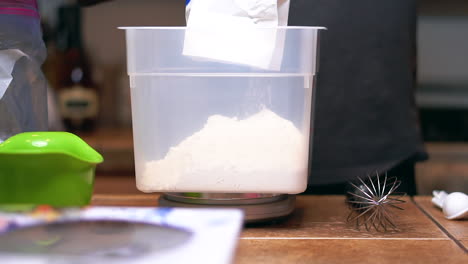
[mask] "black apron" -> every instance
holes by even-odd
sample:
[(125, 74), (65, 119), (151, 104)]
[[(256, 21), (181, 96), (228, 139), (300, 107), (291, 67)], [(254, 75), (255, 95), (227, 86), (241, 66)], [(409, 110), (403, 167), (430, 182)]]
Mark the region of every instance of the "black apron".
[(408, 159), (421, 160), (426, 159), (414, 97), (415, 80), (416, 42), (416, 5), (414, 0), (395, 0), (387, 1), (365, 0), (292, 0), (290, 4), (289, 26), (323, 26), (328, 28), (321, 35), (319, 68), (317, 78), (315, 105), (315, 118), (312, 126), (311, 155), (309, 185), (316, 185), (344, 182), (376, 171), (385, 171)]

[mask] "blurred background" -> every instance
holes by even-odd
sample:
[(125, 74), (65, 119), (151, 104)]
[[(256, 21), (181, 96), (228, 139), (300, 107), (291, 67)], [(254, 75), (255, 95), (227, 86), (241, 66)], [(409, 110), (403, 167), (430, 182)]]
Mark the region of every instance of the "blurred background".
[[(185, 0), (114, 0), (78, 8), (74, 0), (38, 0), (41, 16), (44, 38), (48, 51), (48, 57), (43, 67), (50, 86), (49, 121), (51, 130), (69, 130), (80, 136), (104, 156), (105, 162), (98, 167), (97, 177), (101, 178), (100, 185), (96, 187), (101, 193), (111, 189), (123, 192), (138, 192), (133, 186), (134, 177), (130, 98), (128, 79), (126, 71), (124, 32), (118, 26), (185, 26)], [(431, 159), (417, 165), (416, 174), (419, 194), (431, 194), (432, 190), (463, 191), (468, 190), (468, 0), (420, 0), (418, 12), (417, 52), (418, 50), (416, 100), (419, 109), (423, 136)], [(65, 102), (74, 102), (73, 108), (85, 109), (80, 117), (70, 114)]]

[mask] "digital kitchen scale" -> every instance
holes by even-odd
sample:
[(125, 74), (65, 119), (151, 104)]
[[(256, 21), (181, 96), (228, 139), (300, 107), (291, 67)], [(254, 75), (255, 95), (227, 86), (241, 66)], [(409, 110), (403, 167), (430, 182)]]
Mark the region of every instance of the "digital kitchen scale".
[(159, 197), (159, 205), (165, 207), (181, 207), (212, 208), (216, 207), (221, 208), (236, 208), (244, 210), (244, 219), (245, 223), (258, 223), (281, 219), (286, 217), (293, 212), (295, 204), (295, 195), (283, 194), (242, 193), (165, 193)]

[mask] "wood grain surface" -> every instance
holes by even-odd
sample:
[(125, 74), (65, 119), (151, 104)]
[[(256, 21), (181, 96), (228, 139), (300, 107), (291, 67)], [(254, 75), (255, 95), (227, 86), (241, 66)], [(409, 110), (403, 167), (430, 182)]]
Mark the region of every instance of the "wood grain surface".
[(419, 196), (414, 198), (414, 202), (432, 219), (440, 225), (443, 230), (464, 246), (465, 250), (468, 248), (468, 220), (450, 220), (446, 219), (441, 209), (440, 209), (431, 203), (432, 196)]
[(241, 236), (248, 237), (297, 237), (320, 238), (424, 238), (449, 239), (428, 217), (421, 212), (409, 198), (404, 199), (408, 201), (401, 206), (406, 210), (395, 212), (396, 217), (395, 221), (400, 230), (386, 233), (362, 230), (360, 231), (356, 229), (353, 223), (347, 223), (346, 219), (349, 212), (343, 196), (322, 196), (298, 195), (296, 203), (296, 208), (290, 218), (283, 222), (246, 229)]
[(270, 264), (295, 263), (316, 263), (320, 264), (347, 263), (379, 263), (383, 264), (408, 263), (434, 264), (449, 263), (453, 264), (462, 263), (467, 263), (467, 257), (452, 241), (440, 240), (416, 240), (404, 239), (406, 240), (392, 239), (387, 240), (379, 239), (367, 239), (363, 240), (353, 239), (326, 239), (322, 240), (312, 239), (270, 239), (266, 240), (248, 239), (241, 239), (239, 243), (235, 260), (235, 264), (266, 263)]
[[(401, 206), (406, 210), (397, 213), (396, 222), (400, 230), (386, 233), (372, 231), (356, 230), (353, 224), (345, 222), (349, 211), (344, 201), (344, 196), (327, 196), (297, 195), (295, 212), (286, 219), (259, 225), (244, 227), (240, 237), (234, 260), (235, 264), (266, 263), (270, 264), (281, 263), (419, 263), (425, 264), (456, 263), (468, 263), (468, 255), (465, 248), (468, 243), (467, 228), (467, 222), (451, 221), (444, 219), (440, 211), (430, 205), (430, 197), (405, 198), (406, 203)], [(134, 206), (157, 207), (160, 194), (144, 194), (135, 189), (134, 179), (115, 177), (115, 179), (97, 176), (95, 192), (92, 199), (92, 205), (99, 206)]]

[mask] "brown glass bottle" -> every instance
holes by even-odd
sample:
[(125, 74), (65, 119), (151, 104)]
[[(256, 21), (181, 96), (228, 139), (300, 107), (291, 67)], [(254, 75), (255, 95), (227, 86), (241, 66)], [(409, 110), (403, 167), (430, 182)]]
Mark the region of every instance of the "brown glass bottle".
[(60, 83), (58, 93), (59, 111), (63, 120), (66, 130), (72, 132), (93, 131), (96, 127), (96, 123), (99, 109), (97, 88), (94, 83), (91, 75), (92, 73), (83, 48), (81, 36), (81, 15), (80, 8), (75, 5), (68, 5), (59, 8), (58, 12), (59, 22), (57, 30), (57, 47), (61, 54), (61, 61), (59, 69)]

